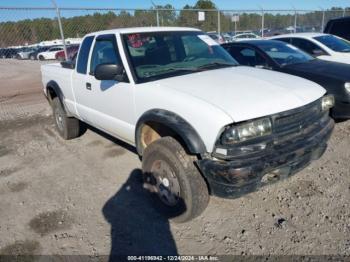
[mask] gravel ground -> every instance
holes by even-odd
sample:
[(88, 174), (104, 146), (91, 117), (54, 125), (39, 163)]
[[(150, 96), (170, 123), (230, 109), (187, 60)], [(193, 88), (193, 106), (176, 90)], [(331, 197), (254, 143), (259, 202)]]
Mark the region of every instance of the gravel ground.
[(0, 60), (0, 194), (0, 254), (62, 254), (108, 255), (112, 249), (115, 254), (177, 254), (218, 255), (233, 254), (264, 255), (268, 254), (283, 255), (321, 255), (350, 255), (350, 121), (338, 123), (330, 141), (328, 149), (322, 158), (291, 178), (235, 200), (228, 200), (212, 197), (209, 206), (202, 215), (189, 223), (175, 224), (158, 214), (151, 206), (149, 197), (142, 189), (140, 177), (140, 162), (133, 149), (121, 142), (91, 128), (80, 138), (70, 141), (61, 140), (55, 132), (50, 110), (41, 93), (39, 62), (6, 60)]

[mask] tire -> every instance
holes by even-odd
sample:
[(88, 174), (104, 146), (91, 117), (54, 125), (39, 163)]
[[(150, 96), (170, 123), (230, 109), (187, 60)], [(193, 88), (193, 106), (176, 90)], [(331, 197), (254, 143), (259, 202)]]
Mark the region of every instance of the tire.
[[(178, 223), (187, 222), (200, 215), (208, 205), (209, 199), (208, 187), (204, 179), (194, 164), (195, 158), (187, 154), (182, 146), (172, 137), (164, 137), (150, 144), (145, 150), (142, 159), (142, 167), (144, 182), (144, 186), (152, 194), (154, 206), (171, 220)], [(168, 195), (169, 190), (173, 192), (169, 198)]]
[(67, 115), (58, 97), (55, 97), (52, 101), (51, 106), (52, 104), (53, 115), (56, 128), (59, 134), (63, 139), (67, 140), (75, 138), (79, 136), (82, 132), (83, 128), (82, 124), (78, 119), (71, 117), (67, 117)]
[(44, 56), (41, 55), (37, 58), (41, 61), (45, 60)]
[(32, 54), (29, 58), (31, 60), (35, 60), (35, 58)]

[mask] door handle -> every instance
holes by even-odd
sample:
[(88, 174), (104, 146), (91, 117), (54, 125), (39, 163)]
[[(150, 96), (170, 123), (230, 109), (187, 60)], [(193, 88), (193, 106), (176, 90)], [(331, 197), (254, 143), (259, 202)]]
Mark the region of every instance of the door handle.
[(86, 88), (87, 90), (91, 90), (91, 83), (86, 83)]

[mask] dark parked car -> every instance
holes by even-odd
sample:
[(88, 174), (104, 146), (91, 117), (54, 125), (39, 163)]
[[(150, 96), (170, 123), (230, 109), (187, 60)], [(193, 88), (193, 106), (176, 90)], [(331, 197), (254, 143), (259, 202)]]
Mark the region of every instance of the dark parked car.
[(230, 43), (222, 45), (231, 55), (234, 58), (242, 65), (268, 69), (294, 75), (314, 81), (324, 87), (328, 93), (334, 95), (335, 99), (335, 106), (332, 111), (332, 116), (337, 119), (345, 119), (350, 118), (350, 65), (339, 63), (321, 60), (315, 58), (295, 47), (289, 44), (280, 41), (270, 40), (248, 40), (235, 43)]
[(329, 20), (325, 28), (324, 33), (332, 34), (348, 40), (350, 41), (350, 17), (340, 17), (342, 18), (338, 18)]
[(43, 46), (45, 47), (40, 47), (38, 48), (34, 51), (29, 54), (29, 59), (32, 60), (36, 60), (38, 59), (37, 56), (39, 53), (47, 51), (50, 47), (51, 49), (51, 46)]
[(5, 49), (1, 49), (0, 53), (0, 57), (3, 58), (16, 58), (17, 55), (20, 50), (21, 49), (9, 48), (3, 48)]

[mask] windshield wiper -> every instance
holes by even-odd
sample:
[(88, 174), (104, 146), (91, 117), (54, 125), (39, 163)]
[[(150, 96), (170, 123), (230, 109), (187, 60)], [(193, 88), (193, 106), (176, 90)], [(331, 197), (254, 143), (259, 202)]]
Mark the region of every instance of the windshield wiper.
[(170, 72), (175, 71), (173, 72), (179, 71), (183, 71), (194, 72), (198, 71), (198, 69), (193, 67), (168, 67), (158, 71), (155, 73), (163, 73)]
[(199, 69), (214, 67), (227, 66), (227, 67), (232, 66), (238, 66), (237, 64), (222, 62), (212, 62), (207, 64), (206, 64), (196, 67)]

